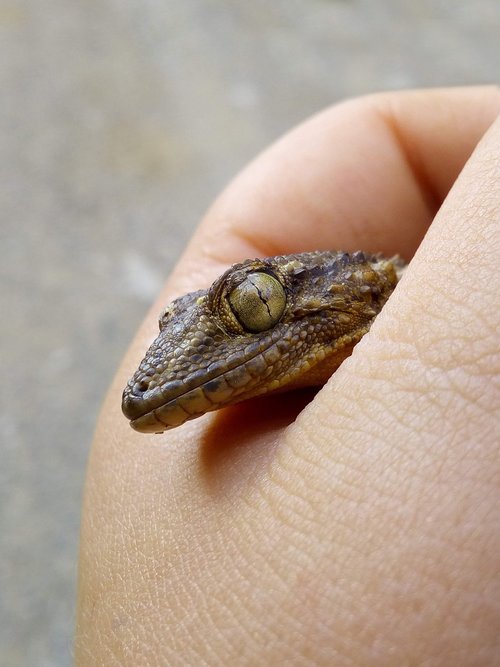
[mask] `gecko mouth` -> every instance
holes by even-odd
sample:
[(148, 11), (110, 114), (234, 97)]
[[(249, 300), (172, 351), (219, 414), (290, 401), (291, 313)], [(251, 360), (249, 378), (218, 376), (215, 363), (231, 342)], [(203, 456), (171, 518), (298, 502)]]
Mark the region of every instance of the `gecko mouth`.
[[(276, 372), (276, 365), (283, 353), (283, 347), (287, 345), (279, 336), (274, 335), (265, 346), (262, 342), (249, 345), (245, 356), (230, 363), (226, 359), (212, 365), (210, 370), (198, 370), (185, 380), (174, 380), (151, 390), (143, 390), (137, 382), (130, 382), (123, 393), (122, 402), (122, 410), (134, 429), (141, 432), (158, 433), (180, 425), (186, 421), (230, 403), (236, 402), (242, 394), (249, 395), (260, 385), (263, 379)], [(260, 393), (264, 393), (268, 389), (263, 389)]]

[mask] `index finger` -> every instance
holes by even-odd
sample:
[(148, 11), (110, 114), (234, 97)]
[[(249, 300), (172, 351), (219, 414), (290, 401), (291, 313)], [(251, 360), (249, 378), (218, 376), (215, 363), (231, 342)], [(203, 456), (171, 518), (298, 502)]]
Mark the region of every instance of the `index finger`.
[(351, 100), (325, 110), (291, 131), (260, 155), (229, 184), (207, 213), (135, 338), (119, 375), (119, 382), (124, 385), (156, 333), (158, 314), (169, 300), (184, 293), (209, 286), (230, 264), (244, 259), (312, 250), (361, 250), (392, 255), (397, 253), (408, 259), (412, 256), (445, 197), (477, 143), (500, 111), (500, 88), (493, 86), (409, 91), (377, 94)]

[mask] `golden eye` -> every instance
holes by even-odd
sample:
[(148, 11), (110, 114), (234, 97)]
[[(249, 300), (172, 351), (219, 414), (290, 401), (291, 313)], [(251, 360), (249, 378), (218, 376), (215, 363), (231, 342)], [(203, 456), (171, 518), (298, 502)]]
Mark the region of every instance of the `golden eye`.
[(256, 272), (248, 274), (240, 284), (229, 293), (228, 300), (234, 315), (246, 331), (254, 333), (270, 329), (279, 321), (283, 314), (286, 304), (286, 295), (283, 287), (277, 279), (267, 273)]

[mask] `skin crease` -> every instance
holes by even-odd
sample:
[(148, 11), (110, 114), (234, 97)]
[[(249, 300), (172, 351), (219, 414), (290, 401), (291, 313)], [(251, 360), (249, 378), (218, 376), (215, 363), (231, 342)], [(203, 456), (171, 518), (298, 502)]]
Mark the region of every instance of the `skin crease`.
[[(499, 462), (500, 360), (498, 351), (500, 238), (500, 122), (488, 129), (500, 110), (499, 89), (491, 87), (382, 94), (346, 102), (313, 118), (270, 148), (241, 174), (211, 208), (129, 350), (104, 403), (90, 457), (82, 521), (76, 665), (193, 665), (486, 666), (500, 663), (500, 466)], [(158, 314), (169, 298), (208, 285), (231, 263), (250, 257), (316, 249), (364, 249), (415, 256), (406, 274), (369, 333), (322, 390), (260, 399), (210, 414), (157, 437), (134, 433), (120, 411), (120, 393), (156, 332)]]

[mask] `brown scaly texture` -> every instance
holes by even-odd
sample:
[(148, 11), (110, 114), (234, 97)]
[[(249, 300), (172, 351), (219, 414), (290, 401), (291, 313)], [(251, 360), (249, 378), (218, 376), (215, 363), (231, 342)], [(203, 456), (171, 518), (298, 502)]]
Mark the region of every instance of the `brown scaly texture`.
[(404, 265), (398, 257), (389, 259), (361, 252), (352, 253), (319, 251), (246, 261), (233, 266), (214, 282), (210, 289), (190, 293), (173, 301), (160, 317), (160, 333), (124, 390), (122, 408), (134, 429), (143, 432), (161, 432), (215, 409), (273, 391), (324, 383), (366, 332), (397, 284)]

